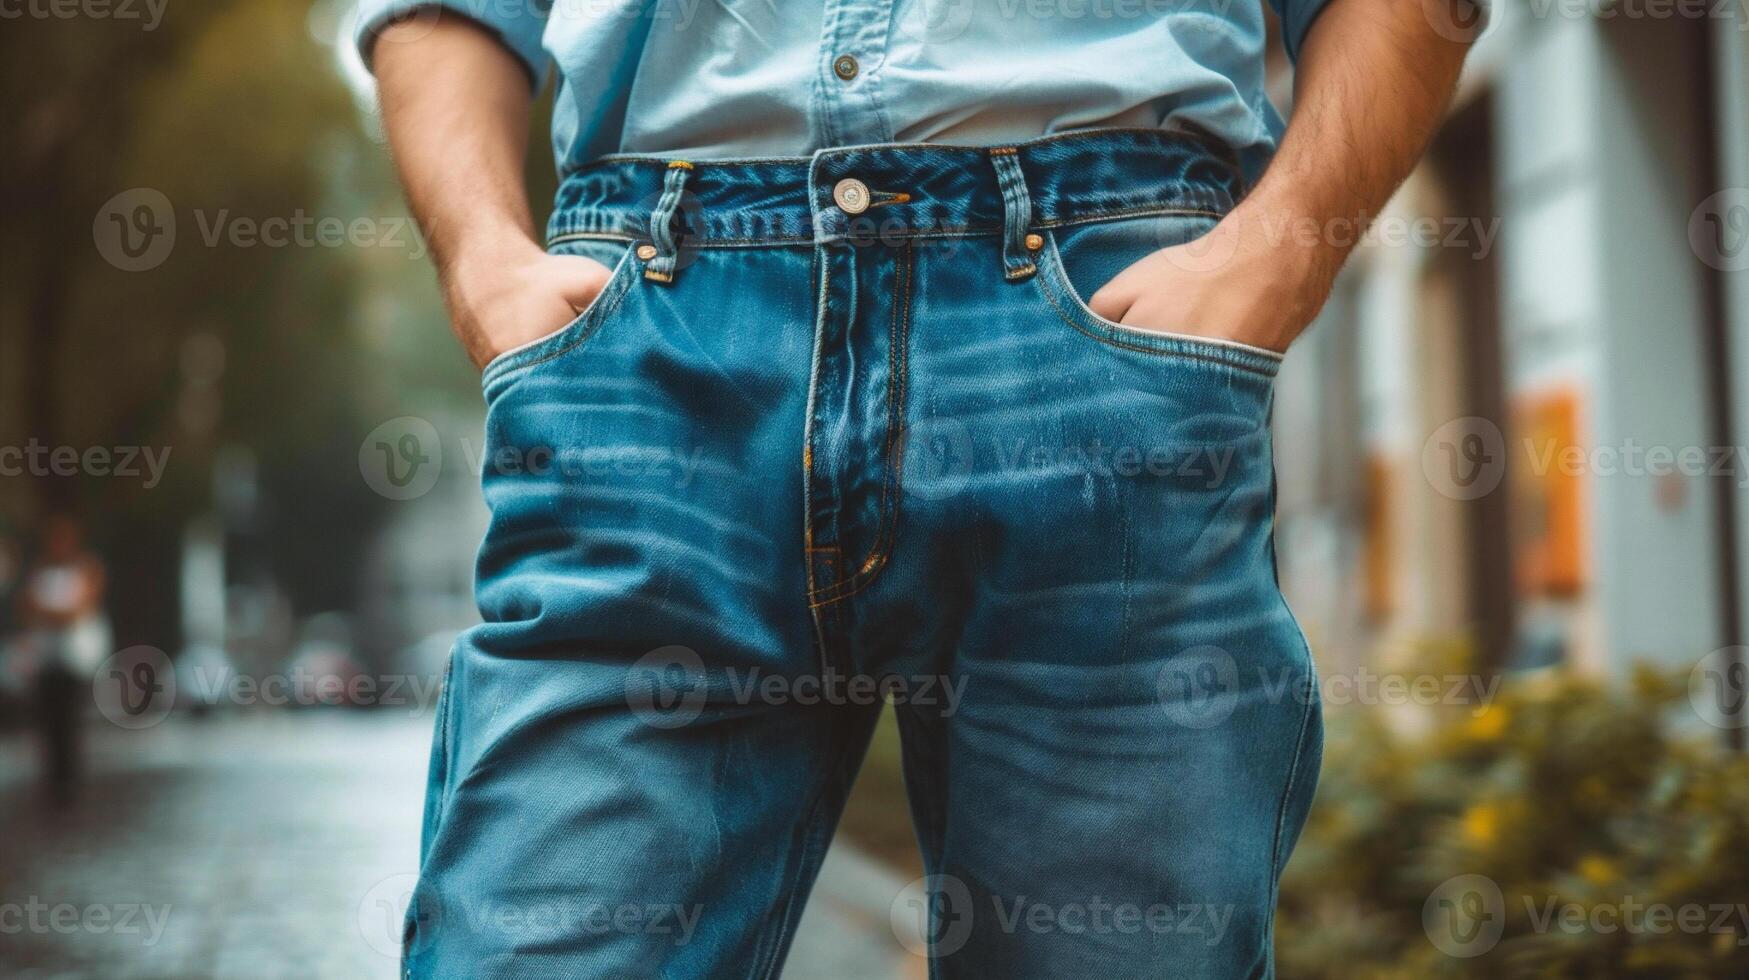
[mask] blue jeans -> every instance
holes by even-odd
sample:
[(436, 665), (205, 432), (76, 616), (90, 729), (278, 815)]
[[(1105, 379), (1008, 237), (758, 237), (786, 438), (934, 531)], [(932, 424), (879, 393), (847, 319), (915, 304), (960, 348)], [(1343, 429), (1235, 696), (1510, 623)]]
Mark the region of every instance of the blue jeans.
[(1322, 728), (1308, 648), (1278, 588), (1273, 555), (1272, 382), (1280, 357), (1243, 345), (1136, 330), (1100, 319), (1081, 299), (1134, 259), (1205, 233), (1238, 193), (1238, 173), (1220, 151), (1186, 135), (1109, 130), (992, 149), (912, 145), (834, 148), (805, 159), (682, 162), (612, 157), (565, 180), (550, 231), (554, 250), (602, 257), (616, 268), (609, 286), (573, 323), (488, 365), (484, 491), (492, 516), (476, 572), (483, 622), (457, 643), (438, 715), (418, 888), (408, 915), (406, 972), (417, 977), (767, 977), (776, 976), (884, 701), (897, 707), (910, 809), (928, 877), (891, 901), (898, 943), (915, 917), (937, 977), (1269, 977), (1276, 882), (1306, 816), (1319, 766)]

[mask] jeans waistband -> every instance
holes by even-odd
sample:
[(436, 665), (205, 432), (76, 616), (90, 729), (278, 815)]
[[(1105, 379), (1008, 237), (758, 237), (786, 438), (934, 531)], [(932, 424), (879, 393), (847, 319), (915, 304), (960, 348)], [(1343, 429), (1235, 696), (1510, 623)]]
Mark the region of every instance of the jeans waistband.
[[(693, 160), (609, 155), (562, 180), (548, 227), (549, 243), (599, 237), (650, 243), (660, 262), (678, 248), (887, 241), (915, 238), (994, 235), (1017, 238), (1027, 231), (1135, 215), (1178, 212), (1222, 215), (1243, 195), (1242, 177), (1230, 150), (1188, 131), (1106, 129), (1071, 132), (998, 147), (967, 147), (931, 144), (881, 144), (823, 149), (808, 157)], [(1010, 265), (1010, 276), (1027, 272), (1019, 258)], [(659, 265), (655, 279), (672, 273), (672, 265)]]

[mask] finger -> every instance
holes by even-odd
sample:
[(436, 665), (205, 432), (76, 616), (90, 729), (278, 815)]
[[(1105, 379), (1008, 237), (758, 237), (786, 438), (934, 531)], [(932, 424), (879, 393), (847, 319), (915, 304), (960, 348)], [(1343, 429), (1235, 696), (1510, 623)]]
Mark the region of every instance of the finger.
[(1132, 283), (1124, 278), (1129, 271), (1127, 269), (1088, 297), (1087, 304), (1090, 309), (1103, 318), (1121, 323), (1123, 317), (1134, 303), (1138, 294)]
[(598, 295), (611, 275), (611, 270), (596, 260), (581, 256), (553, 256), (549, 265), (549, 281), (574, 311), (583, 309)]

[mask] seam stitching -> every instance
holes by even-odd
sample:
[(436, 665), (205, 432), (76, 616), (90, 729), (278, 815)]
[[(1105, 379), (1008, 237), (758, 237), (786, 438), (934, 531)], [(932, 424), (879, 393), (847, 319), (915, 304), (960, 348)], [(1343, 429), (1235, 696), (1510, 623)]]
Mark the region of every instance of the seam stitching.
[(615, 290), (607, 304), (595, 303), (583, 311), (571, 322), (550, 337), (548, 341), (556, 340), (584, 325), (585, 321), (590, 321), (580, 334), (562, 347), (526, 363), (502, 362), (490, 378), (482, 378), (482, 386), (491, 386), (508, 377), (518, 374), (565, 355), (586, 343), (598, 332), (629, 291), (632, 260), (629, 255), (607, 288)]
[[(1045, 284), (1052, 276), (1047, 274), (1037, 277), (1038, 287), (1061, 320), (1078, 332), (1098, 342), (1122, 349), (1169, 359), (1179, 359), (1202, 362), (1272, 380), (1276, 376), (1273, 372), (1219, 355), (1214, 350), (1204, 353), (1153, 347), (1127, 342), (1118, 338), (1093, 332), (1069, 316), (1054, 294), (1055, 290)], [(1162, 340), (1175, 341), (1179, 338), (1161, 337)], [(1235, 350), (1234, 355), (1244, 355), (1243, 351)], [(1187, 344), (1195, 341), (1180, 341)]]
[[(889, 429), (883, 454), (888, 470), (882, 496), (882, 527), (870, 552), (857, 571), (847, 578), (817, 590), (809, 597), (824, 596), (809, 605), (814, 608), (832, 604), (860, 593), (874, 582), (886, 564), (897, 538), (900, 509), (899, 486), (902, 478), (903, 452), (895, 459), (892, 450), (896, 435), (895, 430), (902, 421), (908, 363), (908, 336), (911, 319), (913, 249), (908, 244), (901, 254), (898, 296), (899, 308), (895, 311), (896, 325), (889, 342)], [(896, 343), (897, 355), (892, 353)]]
[[(1188, 216), (1207, 217), (1219, 220), (1225, 216), (1222, 212), (1199, 208), (1143, 206), (1128, 208), (1106, 209), (1082, 212), (1073, 216), (1035, 221), (1033, 227), (1040, 229), (1051, 229), (1123, 218), (1147, 216)], [(692, 236), (687, 239), (686, 247), (699, 248), (758, 245), (818, 244), (816, 236), (770, 236), (719, 238)], [(1005, 225), (969, 225), (947, 231), (925, 232), (902, 236), (908, 239), (928, 239), (981, 236), (1001, 233)], [(645, 240), (632, 233), (607, 231), (562, 233), (548, 238), (548, 247), (576, 240), (619, 240), (636, 242)], [(849, 235), (829, 235), (824, 241), (849, 241)]]

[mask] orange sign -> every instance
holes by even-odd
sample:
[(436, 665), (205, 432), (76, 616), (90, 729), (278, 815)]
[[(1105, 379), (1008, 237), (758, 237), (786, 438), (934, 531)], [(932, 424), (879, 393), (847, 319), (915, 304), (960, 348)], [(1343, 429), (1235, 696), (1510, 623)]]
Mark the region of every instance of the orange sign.
[(1574, 597), (1584, 586), (1584, 454), (1579, 438), (1580, 395), (1570, 387), (1521, 394), (1514, 399), (1513, 416), (1517, 451), (1510, 453), (1509, 477), (1511, 485), (1515, 572), (1521, 596)]

